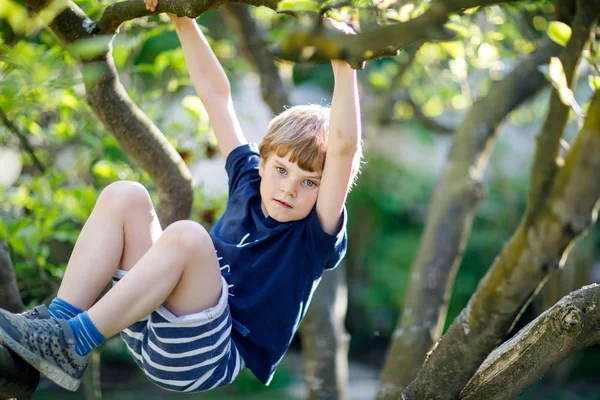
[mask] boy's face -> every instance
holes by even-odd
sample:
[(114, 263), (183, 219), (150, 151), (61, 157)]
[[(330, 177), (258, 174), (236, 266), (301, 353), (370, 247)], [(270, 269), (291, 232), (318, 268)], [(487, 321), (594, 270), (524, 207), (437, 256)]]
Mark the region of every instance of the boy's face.
[(280, 157), (275, 154), (269, 156), (266, 160), (261, 158), (259, 173), (262, 178), (260, 188), (262, 210), (265, 215), (281, 222), (288, 222), (302, 219), (308, 216), (317, 201), (321, 172), (311, 172), (301, 169), (296, 163), (289, 160), (290, 154), (289, 152), (286, 156)]

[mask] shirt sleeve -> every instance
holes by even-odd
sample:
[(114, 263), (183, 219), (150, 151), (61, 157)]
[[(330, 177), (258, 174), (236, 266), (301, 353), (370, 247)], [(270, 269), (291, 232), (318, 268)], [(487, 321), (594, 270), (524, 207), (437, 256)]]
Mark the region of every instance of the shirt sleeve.
[(226, 161), (225, 168), (229, 178), (229, 195), (230, 197), (235, 190), (249, 181), (259, 177), (258, 170), (259, 170), (260, 158), (258, 151), (258, 145), (255, 143), (250, 143), (239, 146), (230, 152)]
[(322, 269), (330, 270), (336, 267), (344, 257), (347, 249), (347, 231), (346, 227), (347, 221), (347, 211), (345, 207), (340, 218), (340, 224), (336, 233), (330, 234), (324, 231), (321, 224), (315, 206), (306, 220), (306, 228), (311, 250), (316, 253), (317, 265), (315, 265), (318, 274), (322, 273)]

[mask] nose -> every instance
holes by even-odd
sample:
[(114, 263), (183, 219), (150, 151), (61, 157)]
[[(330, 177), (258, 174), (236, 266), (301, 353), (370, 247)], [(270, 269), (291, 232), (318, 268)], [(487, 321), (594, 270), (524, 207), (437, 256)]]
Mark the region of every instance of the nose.
[(296, 184), (288, 181), (281, 184), (280, 190), (281, 192), (289, 195), (292, 197), (296, 197), (297, 192), (296, 188)]

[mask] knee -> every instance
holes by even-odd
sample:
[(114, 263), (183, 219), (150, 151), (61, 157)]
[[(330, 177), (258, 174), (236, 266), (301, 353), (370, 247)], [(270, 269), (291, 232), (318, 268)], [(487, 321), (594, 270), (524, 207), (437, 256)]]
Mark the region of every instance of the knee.
[(175, 222), (165, 229), (162, 235), (163, 238), (173, 245), (180, 251), (184, 252), (188, 256), (200, 257), (209, 253), (215, 255), (215, 250), (212, 240), (208, 232), (203, 226), (196, 222), (188, 220), (183, 220)]
[(112, 211), (129, 213), (133, 210), (152, 210), (153, 208), (150, 196), (148, 192), (144, 186), (137, 182), (131, 181), (118, 181), (109, 185), (103, 189), (96, 203), (96, 207), (106, 208)]

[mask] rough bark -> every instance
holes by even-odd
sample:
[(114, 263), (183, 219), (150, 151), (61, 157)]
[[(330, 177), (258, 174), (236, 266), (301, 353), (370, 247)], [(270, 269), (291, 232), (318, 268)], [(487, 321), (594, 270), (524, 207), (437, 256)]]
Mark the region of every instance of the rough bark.
[(308, 399), (313, 400), (342, 400), (347, 399), (348, 367), (347, 356), (348, 352), (349, 336), (345, 329), (344, 323), (347, 307), (347, 287), (345, 279), (345, 270), (342, 265), (332, 271), (326, 271), (317, 291), (314, 295), (306, 316), (300, 327), (304, 360), (304, 378), (309, 390)]
[(593, 98), (583, 127), (565, 158), (564, 165), (557, 174), (545, 202), (541, 205), (534, 218), (524, 216), (518, 229), (503, 249), (465, 307), (436, 346), (415, 379), (402, 393), (402, 399), (455, 399), (487, 356), (509, 332), (521, 312), (547, 279), (550, 272), (560, 266), (566, 251), (573, 241), (595, 222), (600, 194), (600, 182), (595, 175), (600, 165), (600, 97), (597, 92)]
[[(166, 226), (175, 221), (189, 217), (193, 197), (191, 173), (179, 155), (156, 126), (152, 122), (131, 100), (120, 82), (113, 62), (109, 43), (105, 54), (91, 60), (80, 60), (82, 71), (89, 67), (101, 72), (100, 78), (96, 80), (85, 79), (86, 98), (95, 113), (128, 154), (147, 172), (156, 185), (159, 196), (158, 214), (162, 224)], [(50, 28), (66, 45), (93, 37), (85, 28), (91, 22), (82, 10), (72, 2), (68, 1), (65, 9), (50, 23)], [(47, 0), (28, 0), (27, 2), (37, 13), (47, 5)]]
[(461, 393), (459, 398), (467, 400), (498, 400), (515, 398), (552, 368), (574, 352), (600, 342), (600, 286), (595, 284), (583, 288), (568, 295), (525, 327), (516, 335), (495, 350), (489, 355)]
[[(39, 374), (36, 370), (0, 343), (0, 398), (19, 397), (27, 396), (34, 392), (38, 385), (40, 379)], [(13, 267), (6, 242), (0, 240), (0, 308), (13, 312), (21, 312), (25, 308), (20, 296), (15, 278)]]
[(471, 227), (475, 209), (481, 196), (481, 181), (488, 162), (499, 125), (509, 113), (543, 88), (546, 80), (538, 70), (539, 65), (547, 63), (551, 57), (559, 52), (560, 47), (549, 41), (545, 41), (538, 46), (538, 50), (514, 68), (513, 72), (500, 81), (495, 82), (486, 96), (476, 101), (458, 129), (443, 173), (439, 180), (430, 205), (427, 219), (417, 254), (411, 268), (410, 281), (405, 297), (404, 308), (394, 333), (382, 374), (378, 399), (397, 399), (404, 388), (413, 380), (423, 363), (426, 353), (439, 338), (445, 319), (451, 291)]
[(25, 307), (21, 299), (18, 288), (12, 263), (10, 257), (8, 246), (5, 241), (0, 241), (0, 308), (13, 312), (21, 312)]

